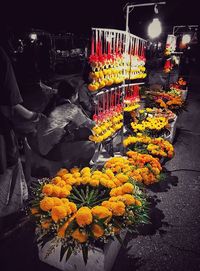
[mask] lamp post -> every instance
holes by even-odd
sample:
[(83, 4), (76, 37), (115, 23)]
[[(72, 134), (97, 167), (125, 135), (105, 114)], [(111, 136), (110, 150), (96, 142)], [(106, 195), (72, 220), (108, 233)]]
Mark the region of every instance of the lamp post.
[(129, 32), (129, 15), (132, 10), (136, 7), (151, 6), (161, 5), (166, 4), (166, 2), (153, 2), (151, 3), (132, 4), (129, 5), (128, 3), (126, 6), (126, 32)]

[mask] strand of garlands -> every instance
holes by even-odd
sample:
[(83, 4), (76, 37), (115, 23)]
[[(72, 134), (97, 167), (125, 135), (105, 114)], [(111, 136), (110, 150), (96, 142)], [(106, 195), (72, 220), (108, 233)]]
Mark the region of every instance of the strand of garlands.
[[(87, 252), (89, 246), (94, 245), (96, 240), (105, 243), (114, 236), (118, 236), (123, 229), (135, 230), (136, 224), (146, 223), (148, 218), (147, 213), (147, 205), (145, 197), (134, 181), (123, 173), (115, 174), (109, 169), (104, 169), (104, 171), (94, 170), (87, 167), (82, 169), (73, 168), (69, 171), (66, 169), (61, 169), (53, 179), (47, 179), (47, 178), (40, 180), (38, 185), (33, 191), (34, 198), (31, 203), (31, 215), (36, 222), (37, 227), (38, 241), (44, 245), (48, 236), (48, 240), (55, 240), (51, 244), (56, 246), (60, 240), (62, 247), (61, 251), (64, 252), (61, 257), (67, 252), (67, 260), (74, 251), (82, 249), (85, 262), (87, 262)], [(117, 196), (115, 189), (118, 189)]]
[(125, 91), (124, 104), (124, 112), (131, 112), (136, 110), (141, 106), (138, 103), (140, 99), (139, 94), (139, 86), (137, 85), (129, 85), (125, 87)]
[(152, 138), (141, 134), (142, 133), (138, 133), (137, 136), (130, 136), (125, 139), (124, 139), (123, 143), (124, 147), (130, 150), (141, 153), (148, 154), (152, 155), (153, 157), (164, 158), (169, 158), (171, 159), (174, 155), (174, 148), (172, 144), (168, 141), (160, 137), (156, 138)]
[(98, 95), (97, 96), (97, 104), (95, 108), (95, 113), (93, 117), (93, 118), (96, 123), (92, 130), (93, 134), (88, 138), (92, 141), (97, 143), (101, 142), (113, 136), (116, 132), (122, 128), (123, 124), (123, 117), (122, 110), (123, 112), (123, 107), (121, 99), (121, 90), (116, 88), (113, 90), (111, 90)]
[[(143, 183), (146, 185), (150, 185), (152, 184), (160, 181), (162, 174), (161, 176), (162, 167), (160, 163), (158, 158), (154, 158), (154, 157), (148, 154), (141, 154), (137, 152), (129, 151), (125, 154), (129, 157), (115, 157), (110, 159), (105, 163), (104, 168), (106, 169), (110, 169), (115, 175), (118, 174), (124, 174), (129, 177), (133, 178), (136, 182)], [(118, 189), (116, 187), (115, 189), (116, 196), (117, 194)]]
[(127, 42), (126, 32), (121, 31), (117, 32), (107, 31), (96, 29), (93, 32), (91, 48), (91, 54), (89, 58), (89, 62), (92, 70), (89, 75), (91, 82), (88, 86), (89, 91), (96, 91), (106, 86), (110, 86), (114, 84), (118, 84), (122, 83), (125, 79), (136, 79), (145, 78), (146, 76), (145, 70), (144, 43), (138, 39), (131, 39), (129, 48), (129, 52), (126, 52), (126, 48), (125, 41)]

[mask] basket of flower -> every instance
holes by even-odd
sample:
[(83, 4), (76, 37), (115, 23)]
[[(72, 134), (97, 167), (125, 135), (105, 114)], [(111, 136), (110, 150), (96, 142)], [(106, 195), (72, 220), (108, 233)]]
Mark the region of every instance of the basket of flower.
[(125, 139), (124, 138), (123, 144), (126, 149), (129, 150), (143, 154), (148, 154), (152, 155), (152, 156), (160, 159), (160, 161), (164, 162), (167, 160), (171, 159), (174, 155), (174, 148), (172, 144), (168, 141), (160, 137), (158, 138), (152, 138), (138, 133), (137, 136), (130, 136)]
[[(111, 240), (121, 240), (124, 231), (129, 230), (135, 230), (136, 225), (147, 222), (147, 205), (145, 195), (131, 178), (123, 174), (115, 176), (112, 171), (108, 170), (101, 171), (95, 170), (86, 167), (82, 169), (74, 168), (69, 171), (66, 169), (61, 169), (53, 179), (45, 178), (40, 180), (38, 184), (33, 190), (31, 204), (31, 215), (36, 223), (36, 232), (39, 250), (39, 255), (40, 259), (62, 270), (92, 270), (110, 270), (118, 251), (111, 241), (111, 249), (105, 249), (104, 244), (106, 244)], [(112, 190), (117, 188), (121, 190), (120, 197), (114, 199)]]

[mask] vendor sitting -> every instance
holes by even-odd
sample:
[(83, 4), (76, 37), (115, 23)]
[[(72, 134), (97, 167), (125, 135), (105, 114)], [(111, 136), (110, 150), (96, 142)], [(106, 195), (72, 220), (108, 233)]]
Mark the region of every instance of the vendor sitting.
[(61, 81), (58, 87), (58, 91), (56, 105), (46, 118), (46, 116), (41, 117), (37, 130), (37, 134), (28, 138), (28, 142), (32, 150), (36, 152), (45, 158), (52, 161), (60, 161), (62, 166), (70, 167), (77, 166), (84, 166), (89, 165), (89, 163), (94, 154), (95, 146), (88, 138), (91, 133), (91, 129), (94, 125), (93, 121), (84, 114), (80, 107), (75, 104), (78, 97), (77, 91), (66, 81)]

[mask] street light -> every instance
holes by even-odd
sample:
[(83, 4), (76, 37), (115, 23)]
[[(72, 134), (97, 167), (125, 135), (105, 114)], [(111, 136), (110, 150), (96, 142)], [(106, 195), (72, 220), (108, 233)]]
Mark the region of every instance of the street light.
[[(154, 5), (154, 11), (157, 15), (158, 13), (157, 5), (166, 4), (166, 2), (152, 2), (152, 3), (134, 4), (128, 4), (124, 7), (126, 7), (126, 31), (129, 32), (129, 14), (135, 7), (150, 6)], [(149, 25), (148, 32), (151, 37), (154, 38), (160, 35), (161, 31), (162, 31), (161, 24), (158, 18), (154, 18), (153, 22)], [(158, 33), (160, 34), (157, 34)]]
[(191, 39), (191, 35), (189, 34), (184, 34), (182, 38), (182, 44), (184, 45), (190, 43)]

